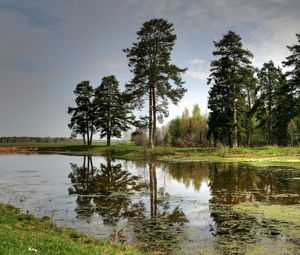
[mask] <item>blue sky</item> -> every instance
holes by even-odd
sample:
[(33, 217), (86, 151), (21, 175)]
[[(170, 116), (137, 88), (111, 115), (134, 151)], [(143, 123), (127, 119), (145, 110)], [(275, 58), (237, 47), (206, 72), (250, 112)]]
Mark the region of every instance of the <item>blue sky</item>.
[(184, 107), (190, 108), (197, 103), (201, 106), (202, 112), (206, 112), (207, 97), (209, 88), (205, 83), (209, 72), (209, 64), (212, 59), (213, 40), (218, 40), (230, 29), (241, 35), (244, 44), (254, 55), (253, 64), (258, 67), (272, 59), (278, 66), (290, 54), (285, 45), (292, 45), (296, 40), (295, 34), (299, 33), (300, 17), (300, 0), (255, 0), (251, 1), (239, 0), (114, 0), (18, 0), (0, 0), (0, 136), (69, 136), (67, 107), (73, 104), (73, 90), (76, 84), (83, 80), (90, 80), (94, 86), (99, 86), (102, 76), (114, 74), (122, 86), (131, 79), (126, 57), (121, 49), (129, 47), (136, 39), (136, 33), (143, 22), (152, 18), (164, 18), (173, 23), (177, 39), (171, 61), (181, 67), (189, 67), (184, 77), (188, 91), (178, 106), (170, 105), (170, 116), (165, 122), (181, 113)]

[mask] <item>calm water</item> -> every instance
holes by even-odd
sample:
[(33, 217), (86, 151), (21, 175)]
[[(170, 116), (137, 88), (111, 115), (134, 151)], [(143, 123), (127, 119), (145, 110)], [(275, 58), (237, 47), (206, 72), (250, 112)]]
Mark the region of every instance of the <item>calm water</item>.
[[(265, 248), (274, 247), (274, 254), (294, 254), (300, 246), (300, 240), (291, 238), (281, 233), (275, 222), (269, 222), (233, 212), (230, 205), (248, 201), (261, 201), (271, 203), (295, 204), (300, 203), (300, 172), (291, 168), (277, 167), (270, 169), (256, 168), (241, 164), (215, 163), (146, 163), (112, 159), (101, 157), (50, 155), (0, 155), (0, 202), (12, 204), (38, 216), (49, 215), (58, 225), (75, 227), (81, 231), (116, 242), (138, 243), (143, 251), (159, 251), (171, 254), (244, 254), (248, 245), (260, 245)], [(287, 245), (291, 247), (291, 253), (275, 253)]]

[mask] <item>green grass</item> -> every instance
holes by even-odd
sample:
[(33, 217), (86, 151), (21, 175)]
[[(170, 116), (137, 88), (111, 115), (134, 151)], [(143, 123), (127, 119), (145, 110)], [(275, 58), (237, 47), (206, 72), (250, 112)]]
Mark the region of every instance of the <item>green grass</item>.
[(27, 147), (31, 150), (36, 150), (42, 152), (47, 152), (70, 153), (81, 155), (87, 154), (94, 155), (105, 155), (129, 159), (134, 159), (170, 161), (216, 161), (229, 162), (233, 161), (237, 162), (262, 163), (279, 163), (281, 162), (300, 163), (300, 147), (285, 147), (281, 148), (277, 147), (241, 148), (235, 148), (235, 149), (226, 147), (212, 148), (189, 148), (167, 147), (157, 147), (153, 150), (149, 150), (144, 146), (136, 146), (129, 142), (113, 142), (111, 146), (107, 147), (105, 142), (97, 142), (90, 146), (85, 146), (81, 145), (81, 141), (71, 140), (67, 142), (47, 143), (3, 144), (0, 144), (1, 149), (5, 150), (12, 146), (17, 153), (19, 147), (24, 151)]
[(104, 254), (136, 255), (141, 254), (135, 249), (131, 247), (118, 244), (111, 244), (107, 241), (93, 238), (87, 236), (79, 233), (72, 229), (57, 228), (48, 218), (39, 219), (29, 214), (21, 214), (18, 209), (8, 205), (4, 205), (0, 204), (0, 255), (13, 255), (46, 254), (53, 255), (74, 254), (78, 255), (85, 254), (87, 255)]

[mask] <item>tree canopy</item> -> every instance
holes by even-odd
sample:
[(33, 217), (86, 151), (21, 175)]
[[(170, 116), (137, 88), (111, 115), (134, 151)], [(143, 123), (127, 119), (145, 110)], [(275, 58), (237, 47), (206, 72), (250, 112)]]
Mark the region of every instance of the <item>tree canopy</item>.
[(93, 87), (91, 86), (89, 81), (83, 81), (77, 85), (74, 91), (75, 96), (76, 96), (75, 100), (76, 106), (74, 107), (68, 107), (68, 112), (71, 116), (70, 122), (68, 126), (72, 131), (72, 136), (82, 135), (84, 143), (84, 145), (91, 145), (93, 136), (95, 130), (94, 123), (95, 122), (94, 107), (92, 100), (94, 93)]
[(111, 137), (121, 137), (121, 132), (128, 130), (130, 126), (133, 122), (134, 118), (131, 112), (131, 108), (129, 102), (126, 101), (126, 95), (119, 90), (119, 83), (114, 75), (112, 75), (103, 77), (100, 86), (95, 89), (95, 94), (94, 103), (96, 111), (96, 126), (99, 131), (100, 129), (100, 138), (107, 137), (107, 146), (109, 146), (111, 142)]
[(174, 32), (173, 24), (163, 19), (152, 19), (145, 22), (137, 33), (137, 40), (131, 48), (123, 49), (128, 59), (128, 64), (133, 75), (132, 79), (126, 86), (127, 91), (135, 105), (139, 108), (143, 107), (146, 100), (148, 100), (148, 126), (149, 138), (148, 147), (153, 149), (155, 141), (157, 119), (161, 121), (163, 117), (168, 116), (168, 105), (169, 101), (175, 104), (182, 98), (186, 90), (183, 86), (184, 83), (181, 76), (186, 70), (185, 68), (180, 68), (171, 63), (171, 53), (175, 44), (176, 36)]
[[(99, 86), (95, 89), (91, 86), (89, 81), (83, 81), (77, 85), (74, 91), (76, 106), (67, 108), (71, 117), (69, 125), (72, 131), (72, 136), (82, 135), (85, 145), (91, 145), (94, 133), (100, 132), (100, 138), (106, 137), (108, 147), (113, 137), (121, 137), (122, 132), (128, 130), (132, 125), (137, 127), (136, 131), (132, 133), (132, 139), (136, 144), (145, 145), (148, 134), (148, 148), (153, 148), (155, 144), (162, 145), (170, 144), (174, 146), (215, 146), (219, 144), (232, 147), (243, 146), (278, 145), (283, 146), (300, 144), (300, 34), (296, 34), (297, 43), (287, 47), (291, 53), (282, 64), (287, 68), (285, 72), (271, 60), (263, 64), (262, 68), (257, 68), (252, 65), (253, 54), (243, 46), (241, 36), (231, 30), (219, 40), (213, 42), (215, 48), (212, 53), (214, 57), (210, 64), (210, 74), (206, 83), (210, 86), (208, 104), (210, 111), (208, 115), (201, 115), (199, 106), (195, 104), (191, 117), (186, 107), (181, 116), (171, 120), (169, 124), (162, 127), (157, 127), (157, 122), (162, 122), (169, 113), (168, 109), (169, 103), (177, 104), (182, 98), (187, 90), (184, 86), (182, 76), (187, 69), (179, 67), (171, 62), (171, 56), (177, 36), (174, 31), (173, 24), (164, 19), (156, 18), (144, 22), (138, 31), (136, 40), (130, 47), (122, 50), (126, 53), (128, 65), (133, 77), (125, 86), (125, 90), (120, 92), (119, 83), (114, 75), (104, 76)], [(145, 116), (140, 116), (140, 120), (136, 121), (132, 113), (134, 109), (149, 111)]]
[[(238, 147), (238, 131), (241, 119), (241, 111), (245, 102), (243, 92), (245, 89), (245, 81), (251, 72), (247, 71), (252, 68), (251, 63), (252, 53), (243, 47), (240, 36), (234, 32), (230, 31), (218, 41), (214, 41), (215, 51), (214, 49), (213, 54), (216, 58), (211, 63), (210, 75), (208, 79), (208, 84), (212, 86), (209, 92), (208, 106), (211, 111), (211, 114), (209, 118), (209, 133), (212, 135), (215, 142), (219, 141), (234, 147)], [(226, 138), (227, 142), (223, 140)]]

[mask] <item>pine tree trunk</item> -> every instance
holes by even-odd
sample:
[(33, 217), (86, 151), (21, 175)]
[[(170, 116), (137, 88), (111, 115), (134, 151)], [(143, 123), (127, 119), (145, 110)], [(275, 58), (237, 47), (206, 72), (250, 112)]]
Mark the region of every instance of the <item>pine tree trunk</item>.
[(267, 129), (267, 144), (270, 145), (271, 145), (272, 141), (271, 137), (272, 121), (271, 103), (269, 103), (268, 110), (268, 122), (267, 126), (268, 124)]
[(151, 149), (153, 148), (153, 98), (152, 89), (150, 86), (149, 95), (149, 135), (148, 148)]
[[(250, 123), (251, 119), (251, 116), (248, 111), (247, 116), (247, 146), (250, 146), (251, 142), (252, 134), (251, 121)], [(251, 98), (249, 89), (247, 89), (247, 94), (248, 104), (249, 110), (248, 110), (249, 112), (252, 107), (251, 104)]]
[(92, 140), (93, 132), (91, 130), (89, 141), (89, 145), (92, 145)]
[(237, 107), (236, 90), (236, 84), (233, 84), (233, 127), (232, 142), (232, 146), (233, 148), (237, 148), (238, 147), (237, 136), (238, 131), (237, 128)]
[(86, 138), (85, 134), (81, 135), (83, 136), (83, 143), (85, 147), (86, 145)]
[(93, 131), (93, 121), (91, 124), (91, 129), (90, 133), (91, 131), (90, 136), (90, 145), (92, 145)]
[(110, 146), (111, 142), (111, 135), (109, 131), (107, 134), (107, 146)]
[(87, 137), (87, 145), (90, 145), (90, 136), (89, 129), (88, 120), (86, 123)]
[(156, 103), (155, 92), (155, 88), (153, 88), (153, 130), (152, 134), (153, 138), (152, 137), (153, 141), (153, 147), (155, 147), (156, 135)]

